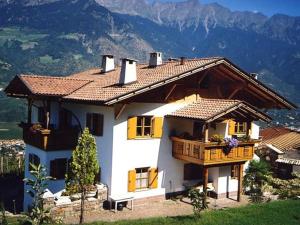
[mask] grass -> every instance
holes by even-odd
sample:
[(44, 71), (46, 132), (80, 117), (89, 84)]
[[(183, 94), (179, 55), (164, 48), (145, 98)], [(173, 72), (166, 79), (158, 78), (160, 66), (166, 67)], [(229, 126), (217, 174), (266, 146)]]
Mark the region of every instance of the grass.
[[(193, 216), (186, 216), (153, 218), (149, 219), (131, 220), (126, 220), (115, 222), (96, 222), (88, 224), (90, 225), (157, 225), (155, 224), (164, 225), (213, 225), (217, 224), (226, 225), (254, 225), (252, 224), (261, 225), (300, 225), (300, 200), (287, 200), (285, 201), (276, 201), (268, 203), (252, 205), (248, 205), (243, 207), (212, 211), (208, 211), (204, 212), (200, 218), (196, 218)], [(8, 218), (9, 224), (12, 225), (17, 225), (18, 223), (16, 218)]]
[(200, 218), (196, 218), (193, 216), (182, 216), (176, 217), (156, 218), (136, 220), (132, 220), (113, 222), (98, 222), (92, 223), (89, 225), (108, 225), (112, 224), (117, 225), (150, 225), (154, 224), (165, 225), (209, 225), (213, 224), (232, 225), (251, 225), (255, 224), (260, 225), (296, 225), (300, 224), (300, 200), (287, 200), (285, 201), (276, 201), (269, 203), (250, 205), (244, 206), (244, 207), (204, 212)]
[(18, 125), (16, 122), (0, 122), (0, 140), (3, 139), (22, 139), (22, 130)]

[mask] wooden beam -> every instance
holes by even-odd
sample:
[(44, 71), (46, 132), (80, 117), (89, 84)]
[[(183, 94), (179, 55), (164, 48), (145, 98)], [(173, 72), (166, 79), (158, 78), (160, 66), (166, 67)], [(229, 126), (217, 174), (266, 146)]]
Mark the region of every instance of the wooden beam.
[(208, 68), (199, 79), (198, 81), (198, 85), (202, 84), (201, 83), (205, 78), (210, 70)]
[(208, 179), (208, 168), (207, 167), (203, 167), (203, 190), (206, 190), (207, 189)]
[(228, 97), (228, 99), (232, 99), (236, 93), (243, 89), (243, 87), (241, 87), (234, 89), (234, 90)]
[(164, 100), (166, 101), (168, 99), (175, 89), (177, 85), (178, 84), (174, 84), (170, 89), (167, 94)]
[(126, 104), (123, 104), (120, 108), (115, 114), (115, 118), (116, 120), (119, 119), (120, 116), (126, 107)]
[(217, 86), (217, 93), (220, 98), (224, 98), (224, 97), (221, 90), (221, 86)]
[(240, 164), (239, 167), (238, 183), (238, 188), (237, 201), (240, 202), (241, 200), (242, 187), (243, 177), (243, 164)]

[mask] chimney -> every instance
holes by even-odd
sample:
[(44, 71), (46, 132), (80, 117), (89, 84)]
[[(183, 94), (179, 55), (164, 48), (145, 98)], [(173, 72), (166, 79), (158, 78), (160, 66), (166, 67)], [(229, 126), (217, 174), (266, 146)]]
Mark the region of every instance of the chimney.
[(257, 80), (258, 78), (258, 74), (256, 73), (250, 73), (251, 77), (252, 77)]
[(155, 67), (161, 65), (162, 65), (162, 53), (160, 52), (152, 52), (154, 53), (150, 53), (149, 67)]
[(137, 80), (136, 69), (136, 65), (137, 61), (133, 59), (125, 58), (124, 58), (120, 60), (122, 60), (122, 61), (120, 77), (119, 84), (122, 85), (131, 83), (136, 81)]
[(186, 60), (186, 58), (184, 57), (180, 57), (180, 65), (184, 65)]
[(102, 72), (106, 73), (107, 72), (111, 71), (115, 69), (114, 56), (112, 55), (102, 55)]

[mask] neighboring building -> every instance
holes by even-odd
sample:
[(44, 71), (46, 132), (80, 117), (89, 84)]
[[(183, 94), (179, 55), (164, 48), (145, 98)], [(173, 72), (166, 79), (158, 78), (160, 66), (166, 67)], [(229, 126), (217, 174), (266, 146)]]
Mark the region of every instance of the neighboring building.
[[(22, 123), (24, 139), (26, 143), (26, 169), (25, 176), (29, 176), (28, 167), (29, 162), (46, 164), (51, 176), (57, 177), (57, 181), (51, 181), (49, 188), (53, 193), (64, 188), (64, 175), (68, 168), (68, 161), (76, 144), (79, 132), (85, 127), (89, 127), (96, 140), (101, 171), (101, 182), (108, 186), (110, 195), (133, 196), (138, 199), (161, 198), (184, 191), (187, 186), (195, 185), (213, 188), (216, 196), (221, 197), (237, 194), (239, 201), (241, 188), (243, 165), (254, 157), (254, 146), (259, 140), (259, 128), (254, 121), (261, 120), (268, 122), (271, 118), (259, 109), (292, 109), (297, 107), (226, 59), (218, 57), (194, 59), (188, 60), (184, 58), (163, 62), (161, 53), (152, 53), (149, 64), (138, 64), (134, 59), (122, 59), (121, 67), (115, 67), (114, 58), (110, 55), (103, 56), (102, 67), (65, 77), (53, 77), (29, 75), (16, 76), (5, 90), (8, 96), (28, 99), (28, 121)], [(211, 138), (215, 133), (225, 137), (238, 137), (240, 141), (238, 146), (231, 149), (224, 143), (213, 142)], [(24, 207), (30, 202), (25, 194)]]
[(261, 157), (270, 162), (274, 173), (281, 178), (291, 178), (293, 172), (300, 172), (300, 132), (298, 131), (283, 127), (270, 127), (262, 130), (260, 134), (262, 141), (258, 148), (258, 153)]

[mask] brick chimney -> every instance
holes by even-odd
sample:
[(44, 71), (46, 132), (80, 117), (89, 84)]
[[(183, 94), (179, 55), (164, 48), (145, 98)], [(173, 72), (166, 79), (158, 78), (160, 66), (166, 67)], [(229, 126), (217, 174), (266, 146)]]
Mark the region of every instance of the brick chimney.
[(133, 59), (126, 58), (122, 58), (121, 60), (122, 62), (121, 67), (121, 71), (120, 75), (119, 84), (122, 85), (132, 83), (136, 81), (137, 81), (137, 77), (136, 72), (137, 74), (136, 65), (137, 61)]
[(161, 65), (162, 65), (162, 53), (160, 52), (152, 52), (154, 53), (150, 53), (149, 67), (155, 67)]
[(103, 55), (102, 58), (102, 72), (106, 73), (107, 72), (111, 71), (115, 69), (114, 56), (112, 55)]

